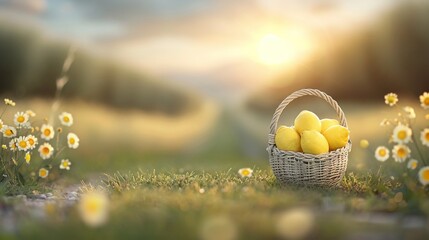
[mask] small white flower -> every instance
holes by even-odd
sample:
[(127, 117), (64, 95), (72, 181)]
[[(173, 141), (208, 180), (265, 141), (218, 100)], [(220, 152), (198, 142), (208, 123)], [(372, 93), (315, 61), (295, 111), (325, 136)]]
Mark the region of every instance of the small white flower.
[(29, 147), (32, 151), (35, 148), (38, 143), (38, 139), (34, 136), (32, 135), (28, 135), (26, 138), (29, 144)]
[(40, 169), (39, 170), (39, 177), (44, 178), (46, 178), (49, 174), (49, 170), (45, 169), (47, 168), (42, 168)]
[(239, 173), (241, 177), (250, 177), (252, 176), (253, 170), (250, 168), (241, 168), (243, 169), (239, 169), (238, 173)]
[(69, 148), (75, 149), (78, 148), (79, 144), (79, 140), (80, 141), (77, 135), (73, 133), (69, 133), (67, 136), (67, 141)]
[(421, 184), (425, 185), (429, 184), (429, 166), (424, 166), (426, 167), (422, 167), (419, 171), (418, 176), (419, 174), (419, 179), (421, 183)]
[(15, 138), (13, 139), (9, 142), (9, 146), (10, 150), (15, 151), (19, 150), (18, 149), (17, 144), (17, 139)]
[(27, 151), (30, 147), (30, 146), (26, 137), (21, 136), (16, 139), (16, 144), (18, 148), (18, 150), (23, 151)]
[(44, 123), (41, 127), (40, 132), (41, 130), (41, 138), (47, 141), (52, 140), (50, 139), (54, 138), (55, 132), (52, 126), (45, 124)]
[(3, 132), (5, 127), (6, 127), (6, 124), (5, 126), (3, 122), (0, 118), (0, 132)]
[(31, 110), (27, 110), (26, 113), (27, 114), (31, 117), (35, 117), (36, 115), (36, 113)]
[(376, 149), (375, 153), (375, 156), (377, 160), (382, 162), (386, 161), (389, 157), (389, 151), (386, 147), (382, 146), (380, 146)]
[(29, 115), (27, 113), (21, 112), (17, 112), (14, 116), (14, 121), (15, 125), (19, 128), (19, 127), (23, 127), (28, 126)]
[(70, 113), (64, 112), (60, 114), (59, 117), (60, 120), (62, 125), (70, 127), (73, 123), (73, 117)]
[(420, 135), (420, 139), (423, 145), (428, 146), (429, 148), (429, 128), (425, 128), (421, 133)]
[(42, 159), (46, 159), (45, 160), (50, 158), (53, 154), (54, 150), (52, 146), (48, 143), (45, 143), (41, 145), (38, 150)]
[(410, 159), (412, 160), (409, 160), (407, 164), (407, 168), (412, 170), (416, 169), (418, 165), (418, 161), (414, 159)]
[(410, 119), (414, 119), (416, 118), (416, 114), (415, 113), (414, 108), (410, 107), (411, 106), (406, 106), (405, 108), (404, 106), (404, 110), (407, 114), (407, 117)]
[(403, 143), (408, 143), (411, 139), (412, 131), (409, 127), (400, 123), (394, 128), (393, 133), (393, 141), (396, 143), (405, 144)]
[(429, 109), (429, 92), (424, 92), (423, 94), (419, 96), (420, 102), (421, 102), (421, 106), (425, 109)]
[(393, 158), (394, 158), (396, 162), (404, 162), (409, 156), (411, 152), (411, 151), (408, 146), (402, 144), (398, 144), (397, 146), (396, 144), (392, 150), (392, 152)]
[(5, 98), (4, 101), (5, 104), (13, 107), (14, 106), (17, 104), (13, 101), (7, 98)]
[(6, 124), (3, 129), (3, 136), (9, 138), (15, 137), (17, 133), (17, 131), (14, 127), (10, 126), (6, 126)]
[(71, 162), (67, 159), (62, 159), (59, 168), (62, 169), (70, 170), (70, 168)]

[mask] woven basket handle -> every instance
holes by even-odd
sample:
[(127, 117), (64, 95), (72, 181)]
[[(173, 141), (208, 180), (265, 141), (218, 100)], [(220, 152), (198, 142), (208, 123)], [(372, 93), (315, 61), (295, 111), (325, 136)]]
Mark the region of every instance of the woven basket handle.
[(295, 99), (304, 96), (315, 96), (319, 97), (323, 99), (327, 102), (333, 107), (340, 119), (340, 124), (345, 127), (348, 128), (347, 122), (344, 113), (336, 101), (331, 97), (325, 93), (319, 90), (315, 89), (302, 89), (292, 93), (292, 94), (285, 98), (277, 108), (273, 116), (270, 126), (269, 138), (268, 143), (270, 144), (274, 144), (274, 138), (280, 116), (287, 105)]

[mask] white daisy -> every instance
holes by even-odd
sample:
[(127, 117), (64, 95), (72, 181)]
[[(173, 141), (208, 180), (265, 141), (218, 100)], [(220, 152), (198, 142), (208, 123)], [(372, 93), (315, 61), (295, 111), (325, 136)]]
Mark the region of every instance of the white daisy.
[(426, 167), (422, 167), (419, 171), (418, 176), (419, 174), (419, 179), (421, 183), (421, 184), (425, 185), (429, 184), (429, 166), (424, 166)]
[(59, 168), (62, 169), (70, 170), (70, 168), (71, 162), (67, 159), (62, 159)]
[(52, 126), (45, 124), (44, 123), (41, 127), (40, 132), (41, 130), (41, 138), (47, 141), (52, 140), (50, 139), (54, 138), (55, 132)]
[(16, 144), (18, 148), (18, 150), (23, 151), (27, 151), (30, 147), (30, 146), (26, 137), (21, 136), (16, 139)]
[(48, 143), (45, 143), (41, 145), (38, 150), (42, 159), (49, 159), (53, 154), (54, 150), (52, 146)]
[(11, 106), (15, 106), (16, 104), (14, 101), (7, 98), (5, 98), (4, 101), (5, 104)]
[(425, 109), (429, 109), (429, 92), (424, 92), (423, 94), (419, 96), (420, 102), (421, 102), (421, 106)]
[(39, 170), (39, 177), (44, 178), (46, 178), (49, 174), (49, 170), (45, 169), (47, 168), (42, 168), (40, 169)]
[(64, 112), (60, 114), (59, 117), (60, 120), (62, 125), (70, 127), (73, 123), (73, 117), (70, 113)]
[(28, 126), (29, 115), (27, 113), (21, 112), (17, 112), (14, 116), (14, 121), (15, 125), (19, 128), (20, 127), (24, 127)]
[(413, 108), (409, 106), (405, 106), (407, 107), (404, 107), (404, 111), (407, 113), (407, 117), (410, 119), (415, 119), (416, 117), (416, 116), (415, 112)]
[(409, 156), (411, 152), (411, 151), (408, 146), (402, 144), (398, 144), (397, 146), (396, 144), (392, 150), (392, 155), (396, 162), (404, 162)]
[(394, 93), (389, 93), (384, 96), (385, 100), (385, 103), (390, 106), (394, 106), (398, 101), (398, 95)]
[(38, 139), (33, 135), (28, 135), (26, 138), (29, 144), (29, 147), (31, 150), (35, 148), (38, 143)]
[(252, 176), (253, 170), (249, 168), (242, 168), (240, 169), (239, 169), (238, 173), (239, 173), (241, 177), (250, 177)]
[(403, 143), (408, 143), (411, 139), (412, 131), (409, 127), (400, 123), (394, 128), (393, 133), (393, 141), (396, 143), (405, 144)]
[(10, 126), (6, 126), (6, 124), (3, 129), (3, 136), (9, 138), (15, 137), (17, 133), (17, 131), (14, 127)]
[(410, 159), (412, 160), (409, 160), (407, 164), (407, 168), (412, 170), (416, 169), (418, 165), (418, 161), (414, 159)]
[(422, 144), (429, 147), (429, 128), (426, 128), (421, 132), (420, 137)]
[(377, 160), (382, 162), (386, 161), (389, 157), (389, 151), (386, 147), (382, 146), (380, 146), (376, 149), (375, 153), (375, 156)]
[(75, 149), (78, 148), (79, 144), (79, 140), (80, 141), (77, 135), (73, 133), (69, 133), (67, 136), (67, 141), (69, 148)]
[(9, 146), (10, 150), (15, 151), (19, 150), (18, 149), (17, 144), (17, 139), (15, 138), (13, 139), (9, 142)]

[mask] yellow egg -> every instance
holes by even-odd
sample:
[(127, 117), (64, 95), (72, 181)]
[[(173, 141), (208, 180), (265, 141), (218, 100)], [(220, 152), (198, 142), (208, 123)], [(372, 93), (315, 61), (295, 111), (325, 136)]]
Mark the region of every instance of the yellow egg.
[(288, 151), (293, 151), (298, 152), (303, 150), (301, 150), (300, 139), (300, 135), (291, 127), (284, 126), (280, 126), (277, 131), (275, 137), (275, 142), (278, 149)]
[(329, 146), (327, 141), (323, 135), (319, 132), (315, 130), (311, 130), (307, 131), (304, 131), (301, 135), (301, 146), (304, 153), (307, 153), (316, 155), (325, 153), (329, 152)]
[(349, 139), (349, 137), (350, 131), (346, 128), (342, 126), (338, 125), (336, 125), (328, 128), (323, 134), (328, 142), (330, 151), (340, 148), (344, 147), (347, 143)]
[(321, 123), (317, 115), (312, 112), (305, 110), (304, 110), (297, 116), (294, 122), (295, 126), (294, 127), (297, 132), (301, 134), (305, 131), (310, 130), (314, 130), (320, 132), (321, 130)]
[(335, 125), (339, 125), (339, 124), (338, 120), (334, 119), (324, 119), (320, 120), (321, 122), (321, 133), (322, 133), (328, 129), (330, 127)]

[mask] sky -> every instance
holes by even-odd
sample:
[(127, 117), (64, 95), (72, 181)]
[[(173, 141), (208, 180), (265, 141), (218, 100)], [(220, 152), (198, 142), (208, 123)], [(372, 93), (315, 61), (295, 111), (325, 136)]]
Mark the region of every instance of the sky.
[(232, 78), (250, 81), (269, 78), (285, 69), (292, 67), (307, 58), (320, 47), (320, 39), (346, 33), (360, 25), (364, 25), (401, 0), (362, 0), (358, 1), (346, 0), (201, 0), (14, 0), (0, 0), (0, 10), (6, 15), (34, 22), (50, 33), (98, 48), (128, 65), (162, 76), (182, 78), (212, 78), (227, 81)]

